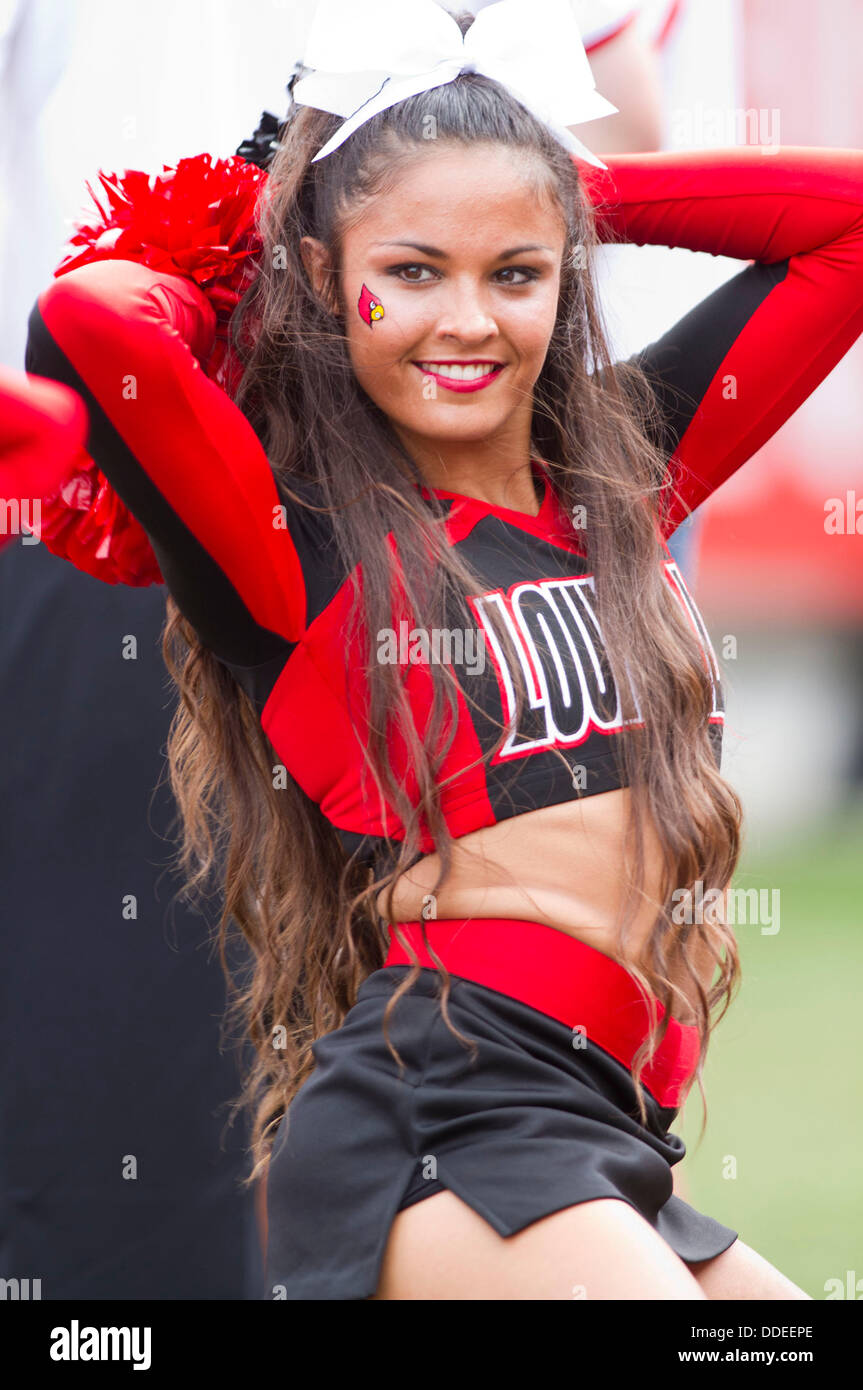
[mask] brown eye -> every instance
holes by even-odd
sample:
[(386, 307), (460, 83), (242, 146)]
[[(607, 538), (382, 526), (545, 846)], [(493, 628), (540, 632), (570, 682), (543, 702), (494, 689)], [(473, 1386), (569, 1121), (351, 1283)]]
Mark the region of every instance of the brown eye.
[(511, 274), (517, 274), (527, 277), (520, 280), (505, 282), (514, 285), (522, 285), (538, 278), (538, 272), (534, 269), (530, 267), (507, 267), (498, 272), (500, 275)]
[(407, 283), (412, 283), (416, 284), (425, 283), (429, 281), (406, 275), (407, 272), (432, 270), (432, 268), (418, 263), (401, 263), (403, 264), (388, 267), (386, 273), (401, 278)]

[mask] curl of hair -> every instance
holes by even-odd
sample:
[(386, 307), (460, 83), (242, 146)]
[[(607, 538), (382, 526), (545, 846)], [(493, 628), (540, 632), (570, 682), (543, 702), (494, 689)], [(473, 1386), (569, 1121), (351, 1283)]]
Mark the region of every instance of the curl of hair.
[[(741, 971), (733, 932), (721, 918), (683, 926), (672, 911), (674, 889), (728, 887), (739, 855), (742, 808), (718, 770), (708, 735), (713, 692), (700, 648), (663, 574), (657, 520), (667, 467), (653, 389), (635, 363), (613, 363), (594, 285), (595, 224), (575, 163), (544, 127), (497, 83), (477, 73), (465, 75), (376, 115), (322, 162), (311, 159), (341, 119), (305, 106), (289, 111), (259, 204), (261, 271), (235, 313), (231, 337), (244, 369), (234, 398), (253, 423), (290, 505), (309, 506), (309, 481), (330, 515), (346, 574), (362, 567), (344, 648), (367, 652), (366, 771), (405, 827), (392, 871), (377, 875), (345, 852), (331, 824), (294, 782), (275, 788), (271, 771), (280, 763), (250, 700), (169, 600), (162, 654), (180, 695), (168, 742), (168, 766), (183, 826), (178, 860), (190, 898), (218, 891), (222, 907), (218, 930), (224, 968), (229, 934), (238, 928), (253, 953), (254, 968), (242, 985), (232, 978), (231, 1011), (254, 1044), (255, 1056), (236, 1106), (252, 1112), (252, 1182), (266, 1169), (276, 1128), (314, 1065), (313, 1042), (342, 1023), (363, 980), (385, 960), (395, 883), (419, 853), (421, 828), (427, 826), (442, 862), (435, 893), (452, 866), (452, 840), (441, 811), (439, 773), (455, 732), (456, 678), (444, 664), (428, 667), (434, 694), (426, 727), (416, 729), (397, 667), (376, 660), (372, 635), (404, 617), (427, 630), (475, 625), (463, 599), (479, 579), (446, 543), (440, 502), (421, 499), (419, 470), (384, 415), (358, 386), (349, 357), (336, 274), (331, 293), (316, 295), (300, 257), (300, 238), (312, 235), (329, 247), (339, 268), (342, 238), (370, 200), (387, 195), (411, 161), (428, 156), (431, 117), (435, 146), (499, 143), (560, 210), (567, 236), (555, 327), (534, 395), (532, 451), (545, 461), (565, 511), (583, 505), (589, 522), (584, 535), (609, 666), (628, 726), (621, 740), (621, 778), (631, 790), (627, 845), (633, 847), (628, 892), (619, 917), (618, 948), (650, 1007), (651, 1030), (633, 1063), (639, 1114), (646, 1117), (640, 1074), (666, 1033), (681, 978), (692, 985), (701, 1047), (696, 1075), (699, 1086), (710, 1033), (730, 1005)], [(415, 774), (418, 797), (410, 799), (389, 759), (395, 739)], [(663, 866), (660, 884), (646, 883), (646, 833), (658, 843)], [(653, 923), (639, 953), (628, 939), (638, 910), (647, 906)], [(471, 1047), (448, 1016), (450, 976), (433, 952), (443, 984), (440, 1007), (452, 1034)], [(416, 963), (388, 1005), (383, 1026), (388, 1040), (389, 1014), (420, 971)], [(636, 672), (641, 724), (628, 672)], [(394, 536), (399, 568), (385, 537)]]

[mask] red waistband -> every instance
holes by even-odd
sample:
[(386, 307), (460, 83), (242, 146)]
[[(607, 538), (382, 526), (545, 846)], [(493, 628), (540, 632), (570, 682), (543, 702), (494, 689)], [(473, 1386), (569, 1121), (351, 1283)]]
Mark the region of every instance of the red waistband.
[[(647, 1035), (650, 1021), (647, 1007), (631, 974), (615, 960), (563, 931), (538, 922), (516, 919), (477, 918), (469, 919), (437, 919), (397, 924), (425, 968), (437, 969), (422, 941), (423, 924), (431, 945), (450, 973), (510, 996), (572, 1028), (583, 1027), (587, 1036), (631, 1071), (633, 1058)], [(697, 1027), (671, 1019), (668, 1030), (651, 1062), (642, 1070), (641, 1081), (662, 1107), (678, 1107), (694, 1074), (700, 1046)], [(409, 955), (393, 934), (384, 966), (412, 964)], [(657, 1017), (664, 1018), (665, 1008), (657, 1002)]]

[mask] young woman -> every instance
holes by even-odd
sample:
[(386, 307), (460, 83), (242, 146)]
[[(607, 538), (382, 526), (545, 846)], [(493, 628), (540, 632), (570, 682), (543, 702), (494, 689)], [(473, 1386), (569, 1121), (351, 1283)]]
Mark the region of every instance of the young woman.
[[(224, 861), (222, 940), (233, 918), (256, 950), (257, 970), (238, 995), (258, 1057), (245, 1092), (255, 1120), (253, 1179), (268, 1175), (268, 1286), (286, 1299), (806, 1298), (730, 1230), (673, 1195), (671, 1170), (686, 1150), (670, 1127), (701, 1070), (717, 1003), (727, 1007), (740, 972), (733, 932), (719, 911), (682, 919), (681, 892), (727, 888), (739, 854), (741, 806), (718, 770), (723, 706), (717, 665), (701, 618), (666, 549), (670, 531), (770, 437), (842, 357), (863, 328), (863, 152), (748, 148), (609, 157), (607, 169), (577, 158), (505, 83), (469, 70), (378, 111), (323, 155), (342, 117), (294, 104), (267, 174), (241, 161), (188, 160), (158, 178), (103, 179), (113, 207), (77, 243), (31, 314), (27, 368), (75, 387), (90, 407), (90, 489), (83, 505), (71, 486), (48, 512), (48, 542), (112, 580), (168, 582), (165, 656), (181, 695), (169, 748), (190, 892), (204, 887)], [(616, 238), (684, 247), (753, 261), (628, 363), (610, 361), (592, 278), (596, 244)], [(247, 263), (255, 276), (234, 311)]]

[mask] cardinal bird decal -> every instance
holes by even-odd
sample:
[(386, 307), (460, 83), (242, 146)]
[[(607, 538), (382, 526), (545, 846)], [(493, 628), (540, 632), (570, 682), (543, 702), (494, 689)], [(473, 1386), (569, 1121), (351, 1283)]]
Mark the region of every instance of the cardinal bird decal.
[(369, 290), (364, 283), (358, 302), (358, 310), (362, 319), (371, 327), (374, 321), (384, 318), (384, 308), (381, 302)]

